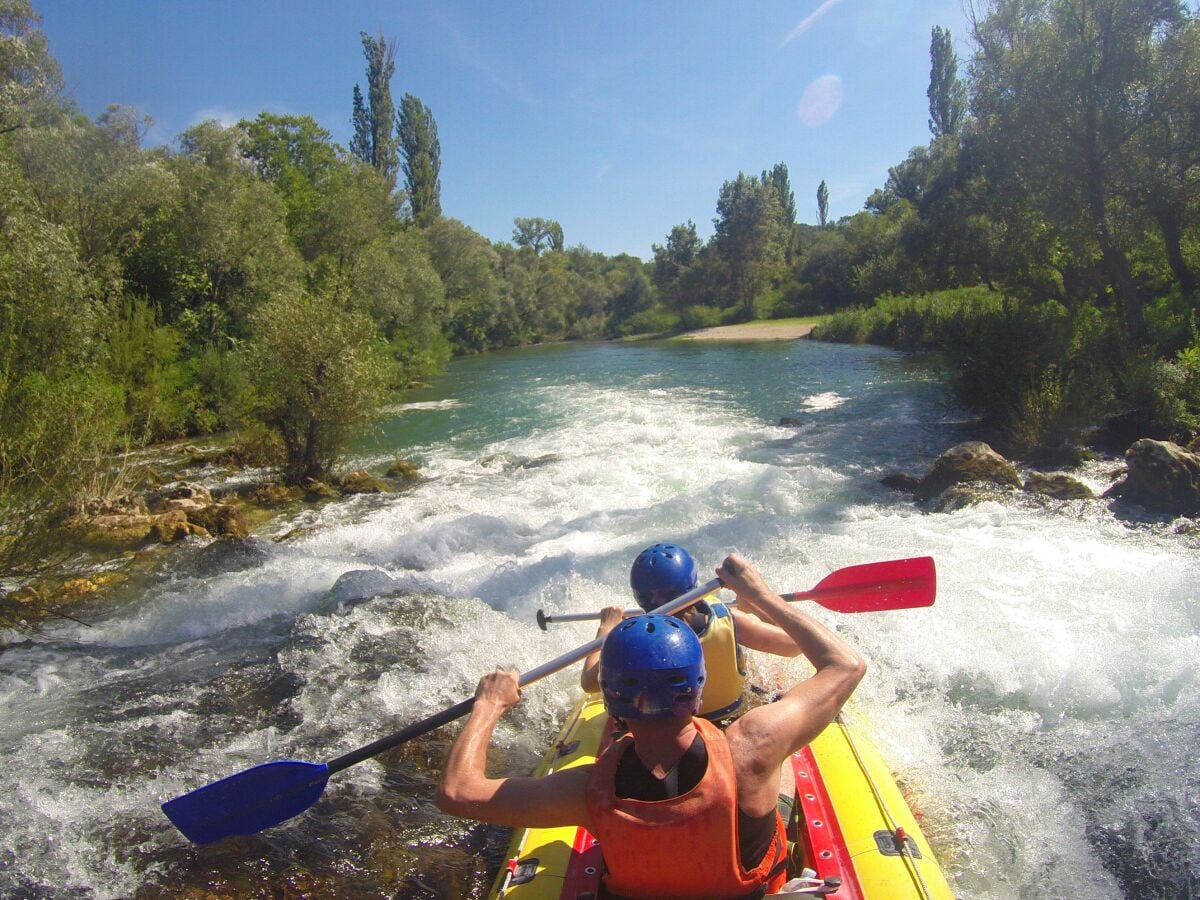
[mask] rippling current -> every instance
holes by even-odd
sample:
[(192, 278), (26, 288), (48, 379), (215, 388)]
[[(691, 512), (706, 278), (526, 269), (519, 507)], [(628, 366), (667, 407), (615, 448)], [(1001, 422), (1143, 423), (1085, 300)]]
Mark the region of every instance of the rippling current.
[[(481, 897), (504, 853), (505, 833), (443, 817), (430, 800), (451, 727), (336, 775), (312, 810), (261, 835), (194, 848), (165, 820), (159, 803), (253, 764), (283, 758), (323, 762), (457, 702), (496, 663), (530, 669), (590, 639), (591, 623), (536, 627), (536, 610), (580, 612), (627, 600), (628, 565), (641, 547), (666, 538), (689, 547), (707, 573), (732, 549), (752, 559), (781, 592), (810, 588), (834, 568), (928, 553), (938, 563), (939, 593), (934, 608), (854, 616), (811, 610), (866, 656), (871, 669), (849, 708), (893, 765), (960, 897), (1193, 897), (1200, 893), (1200, 624), (1198, 543), (1165, 523), (1117, 517), (1105, 501), (1050, 502), (1019, 496), (944, 513), (928, 512), (878, 484), (892, 470), (920, 473), (946, 447), (974, 435), (932, 361), (885, 351), (802, 342), (747, 345), (593, 345), (553, 347), (456, 360), (431, 388), (410, 394), (348, 463), (381, 471), (398, 456), (419, 462), (424, 478), (399, 494), (357, 497), (290, 514), (246, 545), (196, 542), (159, 554), (157, 568), (133, 576), (88, 627), (66, 621), (0, 650), (0, 823), (0, 897)], [(496, 764), (513, 773), (529, 771), (572, 703), (575, 667), (531, 687), (497, 732)], [(753, 674), (765, 684), (804, 677), (803, 663), (759, 658)], [(1117, 476), (1118, 463), (1101, 461), (1076, 474), (1099, 492)]]

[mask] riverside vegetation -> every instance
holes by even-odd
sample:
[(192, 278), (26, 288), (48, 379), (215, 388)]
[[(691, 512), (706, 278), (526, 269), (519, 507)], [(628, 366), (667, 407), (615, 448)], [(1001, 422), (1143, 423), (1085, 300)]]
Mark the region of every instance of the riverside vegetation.
[[(440, 210), (440, 146), (433, 112), (410, 93), (393, 103), (394, 47), (383, 35), (360, 35), (366, 60), (365, 88), (346, 82), (354, 139), (343, 149), (312, 117), (262, 114), (231, 127), (207, 121), (181, 134), (170, 147), (142, 147), (147, 120), (116, 106), (90, 122), (69, 101), (30, 0), (0, 1), (0, 594), (62, 562), (61, 526), (113, 512), (137, 486), (136, 468), (112, 460), (148, 443), (228, 432), (236, 453), (271, 465), (286, 486), (334, 481), (339, 458), (353, 432), (373, 422), (384, 402), (453, 355), (547, 341), (655, 335), (758, 318), (833, 314), (815, 337), (946, 351), (961, 399), (979, 414), (990, 441), (1017, 456), (1059, 458), (1087, 440), (1194, 439), (1200, 418), (1197, 268), (1200, 264), (1200, 20), (1184, 4), (1170, 0), (983, 0), (972, 4), (973, 53), (963, 79), (948, 31), (932, 30), (929, 98), (931, 142), (913, 149), (855, 215), (830, 223), (826, 182), (816, 188), (817, 225), (800, 224), (786, 164), (729, 179), (718, 190), (712, 238), (703, 242), (691, 221), (672, 227), (650, 262), (569, 246), (557, 221), (517, 216), (511, 242), (492, 242)], [(0, 598), (0, 618), (13, 622), (21, 612)]]

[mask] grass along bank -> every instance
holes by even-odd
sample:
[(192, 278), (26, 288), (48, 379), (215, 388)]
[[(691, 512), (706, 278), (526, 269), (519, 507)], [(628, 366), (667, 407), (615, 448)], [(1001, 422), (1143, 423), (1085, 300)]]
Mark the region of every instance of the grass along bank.
[(980, 286), (909, 296), (882, 295), (871, 307), (836, 312), (812, 331), (814, 340), (874, 344), (908, 350), (944, 350), (954, 373), (954, 388), (961, 402), (980, 415), (985, 437), (1008, 455), (1024, 458), (1057, 457), (1084, 443), (1098, 443), (1120, 451), (1142, 436), (1188, 445), (1195, 440), (1200, 423), (1200, 346), (1191, 305), (1175, 294), (1159, 299), (1146, 309), (1151, 345), (1133, 351), (1124, 339), (1118, 310), (1087, 305), (1071, 308), (1055, 300), (1029, 301)]

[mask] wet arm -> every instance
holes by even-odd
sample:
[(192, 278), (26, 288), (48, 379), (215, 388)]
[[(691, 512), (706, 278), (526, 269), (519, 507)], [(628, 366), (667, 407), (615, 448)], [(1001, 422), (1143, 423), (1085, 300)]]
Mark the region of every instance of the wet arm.
[[(582, 690), (594, 693), (600, 691), (599, 680), (599, 669), (600, 649), (596, 649), (585, 658), (580, 682)], [(623, 620), (624, 614), (623, 607), (611, 606), (602, 610), (600, 624), (596, 633), (597, 638), (604, 637)]]
[(780, 764), (792, 753), (810, 742), (833, 720), (866, 672), (866, 662), (834, 633), (772, 592), (754, 568), (733, 554), (716, 570), (725, 585), (736, 592), (740, 604), (785, 632), (816, 669), (814, 675), (791, 688), (776, 702), (754, 709), (735, 722), (727, 732), (739, 771), (745, 777), (739, 778), (740, 806), (749, 814), (764, 814), (774, 802)]
[(801, 649), (789, 634), (778, 626), (735, 609), (732, 611), (738, 643), (747, 648), (783, 657), (795, 657), (801, 653)]
[(588, 767), (571, 769), (542, 778), (523, 777), (491, 778), (486, 775), (487, 751), (496, 725), (505, 711), (517, 702), (516, 676), (511, 673), (497, 672), (483, 678), (476, 693), (476, 702), (464, 727), (452, 745), (435, 797), (435, 802), (441, 810), (457, 816), (501, 825), (541, 827), (586, 823), (585, 787)]

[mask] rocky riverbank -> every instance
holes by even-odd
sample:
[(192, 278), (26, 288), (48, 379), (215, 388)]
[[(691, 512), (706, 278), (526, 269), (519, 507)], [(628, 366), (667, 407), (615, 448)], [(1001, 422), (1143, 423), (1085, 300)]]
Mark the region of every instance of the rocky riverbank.
[[(1079, 479), (1064, 473), (1044, 473), (1031, 470), (1022, 475), (1015, 466), (983, 441), (969, 441), (957, 445), (942, 453), (922, 477), (903, 472), (888, 474), (882, 482), (889, 487), (912, 494), (916, 500), (939, 512), (987, 499), (994, 494), (1018, 492), (1060, 500), (1084, 500), (1097, 498), (1095, 492)], [(1115, 513), (1121, 514), (1129, 507), (1135, 507), (1151, 515), (1183, 517), (1176, 530), (1195, 534), (1197, 525), (1190, 520), (1200, 515), (1200, 455), (1172, 443), (1147, 439), (1134, 442), (1125, 455), (1125, 471), (1100, 497), (1112, 501)]]
[[(285, 485), (271, 479), (270, 468), (245, 468), (228, 448), (203, 449), (186, 445), (156, 448), (160, 455), (153, 465), (138, 461), (128, 478), (133, 487), (123, 493), (94, 502), (59, 529), (54, 555), (63, 562), (6, 594), (0, 585), (0, 625), (20, 632), (36, 628), (39, 621), (56, 616), (82, 621), (114, 590), (168, 546), (190, 539), (208, 542), (246, 542), (269, 530), (272, 522), (307, 505), (318, 505), (352, 495), (394, 493), (420, 478), (418, 467), (407, 460), (396, 460), (382, 476), (359, 469), (323, 482), (310, 479), (300, 485)], [(295, 532), (289, 531), (273, 539), (286, 540)], [(156, 452), (154, 447), (138, 455)]]

